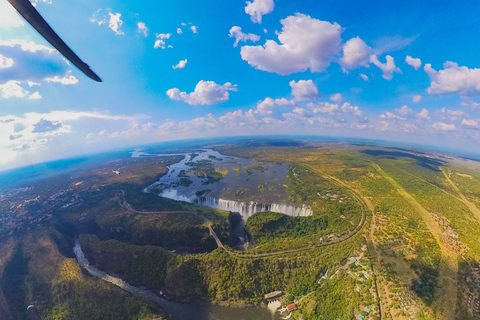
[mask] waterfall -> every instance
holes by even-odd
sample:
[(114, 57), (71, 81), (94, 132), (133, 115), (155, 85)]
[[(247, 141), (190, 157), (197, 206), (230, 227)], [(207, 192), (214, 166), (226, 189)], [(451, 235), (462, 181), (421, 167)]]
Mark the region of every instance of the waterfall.
[(249, 217), (258, 212), (264, 212), (269, 211), (281, 213), (291, 216), (310, 216), (314, 213), (309, 206), (296, 207), (291, 205), (274, 203), (270, 204), (259, 203), (254, 201), (246, 202), (209, 197), (203, 197), (199, 198), (195, 196), (190, 196), (190, 197), (179, 194), (177, 190), (173, 189), (162, 191), (159, 195), (163, 197), (179, 201), (183, 201), (191, 203), (197, 203), (197, 204), (227, 211), (240, 213), (244, 220), (248, 219)]
[(307, 206), (297, 207), (285, 204), (265, 204), (252, 201), (250, 202), (241, 202), (232, 200), (220, 199), (208, 197), (203, 197), (194, 201), (201, 205), (233, 212), (239, 212), (245, 220), (257, 212), (262, 212), (269, 211), (281, 213), (291, 216), (311, 216), (313, 212), (310, 207)]

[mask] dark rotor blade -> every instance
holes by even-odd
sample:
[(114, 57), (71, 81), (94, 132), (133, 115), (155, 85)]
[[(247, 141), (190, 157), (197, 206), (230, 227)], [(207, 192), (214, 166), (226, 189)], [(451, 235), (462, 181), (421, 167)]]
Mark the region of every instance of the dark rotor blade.
[(91, 70), (89, 66), (82, 61), (65, 43), (55, 32), (32, 5), (29, 0), (7, 0), (33, 28), (37, 30), (40, 34), (67, 59), (86, 75), (97, 82), (102, 82), (102, 80)]

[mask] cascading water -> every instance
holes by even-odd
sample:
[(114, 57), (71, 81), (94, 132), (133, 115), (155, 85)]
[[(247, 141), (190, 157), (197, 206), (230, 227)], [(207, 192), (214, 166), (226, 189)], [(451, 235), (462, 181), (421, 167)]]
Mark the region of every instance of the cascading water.
[(233, 212), (239, 212), (245, 220), (256, 213), (270, 211), (281, 213), (291, 216), (311, 216), (313, 213), (311, 209), (307, 206), (297, 207), (284, 204), (265, 204), (254, 202), (242, 202), (231, 200), (211, 198), (212, 197), (203, 197), (194, 201), (201, 205)]

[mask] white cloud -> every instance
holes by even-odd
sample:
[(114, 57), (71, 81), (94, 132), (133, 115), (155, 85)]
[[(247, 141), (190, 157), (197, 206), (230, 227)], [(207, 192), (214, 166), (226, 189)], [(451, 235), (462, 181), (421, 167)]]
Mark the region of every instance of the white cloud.
[(142, 33), (146, 38), (148, 35), (149, 30), (145, 23), (143, 22), (138, 22), (137, 24), (138, 32)]
[(197, 28), (198, 30), (198, 26), (192, 25), (190, 28), (191, 31), (195, 34), (197, 34), (198, 33)]
[(429, 114), (430, 112), (426, 109), (424, 108), (420, 111), (422, 112), (417, 113), (416, 117), (421, 120), (429, 120), (430, 118)]
[(98, 25), (102, 25), (108, 23), (108, 27), (117, 35), (124, 35), (124, 32), (119, 29), (123, 26), (123, 22), (121, 19), (121, 14), (119, 13), (112, 13), (110, 8), (108, 8), (104, 10), (100, 9), (95, 12), (89, 20), (93, 23), (97, 23)]
[(318, 87), (316, 85), (312, 80), (300, 80), (296, 83), (293, 79), (292, 81), (288, 82), (292, 89), (292, 95), (297, 101), (312, 100), (316, 99), (319, 95)]
[(372, 50), (361, 38), (357, 37), (349, 40), (343, 45), (343, 56), (340, 61), (340, 64), (345, 71), (355, 69), (359, 67), (369, 67), (370, 57)]
[(301, 116), (302, 117), (306, 117), (307, 115), (307, 110), (303, 109), (305, 108), (295, 107), (293, 110), (293, 112)]
[(414, 103), (418, 103), (421, 102), (422, 98), (422, 96), (420, 95), (414, 95), (412, 99), (412, 100)]
[(186, 60), (188, 59), (186, 59), (179, 61), (179, 63), (178, 64), (173, 66), (173, 69), (183, 69), (186, 65), (188, 61)]
[(335, 101), (333, 102), (339, 103), (341, 102), (343, 98), (341, 94), (340, 93), (336, 93), (330, 96), (330, 100)]
[(275, 105), (275, 101), (271, 98), (267, 98), (257, 104), (257, 110), (259, 114), (264, 115), (272, 115)]
[(318, 104), (310, 103), (306, 105), (311, 108), (314, 114), (328, 114), (334, 118), (338, 122), (342, 123), (347, 121), (341, 116), (344, 114), (350, 114), (356, 117), (357, 121), (361, 123), (367, 123), (369, 120), (364, 114), (362, 110), (357, 106), (353, 106), (347, 102), (343, 103), (343, 105), (335, 104), (327, 102), (316, 103)]
[(407, 55), (405, 61), (407, 64), (413, 67), (414, 67), (415, 70), (418, 70), (421, 66), (422, 64), (421, 59), (417, 58), (412, 58), (411, 56)]
[(280, 21), (283, 26), (282, 31), (278, 33), (279, 44), (275, 41), (271, 40), (267, 40), (263, 46), (243, 46), (241, 50), (241, 57), (252, 66), (260, 70), (286, 75), (298, 72), (305, 71), (309, 69), (313, 72), (322, 72), (329, 66), (335, 55), (339, 53), (341, 42), (341, 34), (343, 30), (339, 24), (314, 19), (307, 15), (297, 13), (295, 16), (290, 16)]
[(260, 36), (250, 33), (249, 34), (243, 33), (241, 27), (237, 26), (233, 26), (229, 31), (229, 37), (233, 37), (235, 38), (235, 42), (233, 46), (236, 47), (240, 41), (245, 42), (249, 41), (256, 42), (260, 40)]
[(478, 121), (471, 119), (463, 119), (461, 123), (462, 126), (468, 129), (477, 129), (479, 128), (478, 123)]
[(19, 27), (24, 25), (24, 22), (20, 16), (12, 6), (6, 1), (0, 1), (0, 28), (12, 28)]
[(387, 111), (379, 116), (380, 118), (385, 119), (396, 120), (400, 121), (404, 121), (407, 119), (402, 117), (401, 117), (392, 113)]
[(210, 105), (219, 103), (224, 102), (229, 100), (229, 91), (237, 91), (237, 86), (232, 84), (228, 82), (222, 85), (217, 84), (212, 81), (207, 81), (201, 80), (196, 86), (194, 92), (187, 94), (186, 92), (182, 92), (177, 88), (172, 88), (167, 91), (167, 95), (170, 99), (183, 101), (191, 105)]
[(123, 22), (121, 19), (121, 15), (120, 13), (116, 13), (114, 14), (111, 12), (109, 12), (109, 17), (110, 15), (109, 22), (109, 28), (117, 35), (122, 35), (125, 33), (119, 29), (123, 26)]
[(38, 91), (33, 92), (35, 93), (30, 94), (28, 98), (31, 100), (39, 100), (43, 98)]
[(395, 109), (395, 112), (401, 115), (406, 116), (411, 116), (413, 114), (413, 110), (406, 105), (405, 105), (400, 108)]
[(369, 77), (365, 74), (360, 73), (359, 76), (366, 82), (368, 82), (369, 81)]
[[(154, 46), (155, 49), (159, 48), (164, 49), (166, 48), (166, 45), (165, 40), (170, 38), (171, 37), (171, 33), (167, 33), (165, 34), (161, 33), (157, 33), (156, 36), (157, 40), (155, 41)], [(172, 46), (167, 46), (170, 47)]]
[(461, 119), (465, 117), (466, 115), (464, 111), (460, 110), (454, 110), (443, 108), (435, 111), (435, 115), (442, 119), (443, 120), (452, 121), (456, 121)]
[(75, 76), (71, 75), (68, 75), (63, 77), (56, 76), (51, 78), (47, 78), (44, 80), (48, 83), (59, 83), (63, 85), (74, 85), (78, 83), (79, 81)]
[(177, 28), (177, 34), (182, 34), (183, 32), (181, 28)]
[(246, 2), (247, 6), (245, 8), (245, 12), (249, 15), (250, 15), (251, 20), (255, 23), (261, 23), (262, 21), (262, 16), (271, 13), (274, 9), (274, 0), (253, 0), (252, 2), (248, 1)]
[(395, 64), (394, 59), (392, 56), (388, 55), (386, 57), (386, 63), (382, 64), (376, 55), (372, 55), (370, 58), (371, 63), (372, 63), (376, 66), (381, 69), (383, 73), (382, 77), (387, 80), (391, 80), (393, 77), (393, 73), (398, 72), (396, 73), (401, 73), (401, 71)]
[(12, 67), (14, 64), (14, 60), (10, 58), (0, 55), (0, 69), (4, 69)]
[(449, 124), (441, 122), (437, 122), (432, 125), (432, 129), (436, 131), (444, 131), (449, 132), (457, 130), (454, 124)]
[(457, 63), (448, 61), (444, 65), (444, 69), (437, 71), (432, 68), (430, 64), (425, 64), (424, 70), (429, 76), (431, 80), (430, 86), (427, 90), (427, 93), (437, 95), (458, 93), (467, 95), (469, 94), (480, 93), (480, 69), (477, 68), (471, 69), (465, 66), (459, 67)]
[(22, 83), (19, 81), (12, 80), (0, 85), (0, 93), (3, 98), (12, 98), (10, 97), (22, 98), (26, 96), (29, 92), (27, 91), (20, 85)]
[(289, 100), (285, 98), (280, 98), (282, 99), (275, 99), (275, 104), (279, 106), (292, 107), (296, 105), (295, 101), (293, 100)]

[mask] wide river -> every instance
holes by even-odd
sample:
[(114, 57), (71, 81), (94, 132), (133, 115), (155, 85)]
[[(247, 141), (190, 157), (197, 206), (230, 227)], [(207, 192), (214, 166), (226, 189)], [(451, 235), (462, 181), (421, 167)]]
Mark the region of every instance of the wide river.
[(169, 301), (164, 299), (150, 291), (137, 287), (131, 285), (119, 278), (111, 276), (91, 265), (85, 256), (78, 240), (77, 240), (73, 249), (80, 266), (86, 270), (91, 275), (115, 285), (132, 294), (152, 301), (158, 304), (169, 316), (170, 320), (276, 320), (281, 319), (278, 315), (270, 313), (267, 309), (258, 307), (250, 308), (234, 308), (224, 307), (204, 302), (195, 302), (184, 304)]

